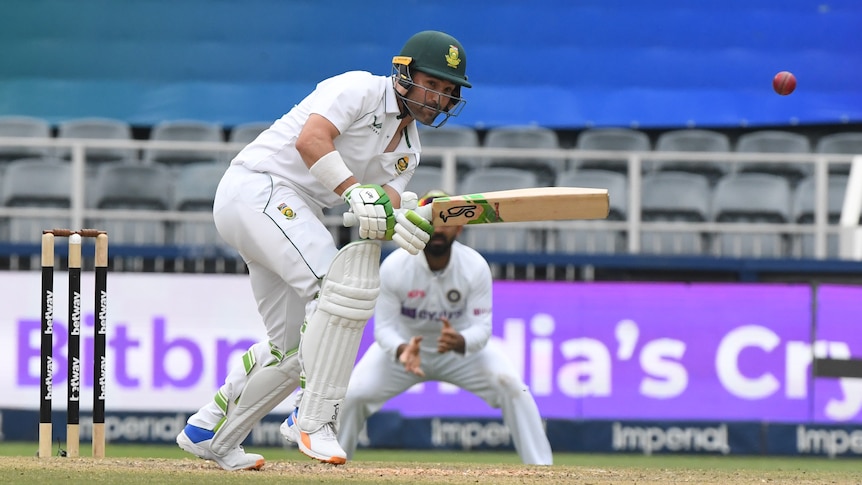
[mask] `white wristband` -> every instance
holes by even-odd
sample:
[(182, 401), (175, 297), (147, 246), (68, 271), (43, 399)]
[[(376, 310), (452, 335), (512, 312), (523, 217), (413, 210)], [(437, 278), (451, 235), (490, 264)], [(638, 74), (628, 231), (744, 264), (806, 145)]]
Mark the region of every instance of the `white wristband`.
[(339, 152), (335, 150), (321, 157), (309, 169), (310, 173), (328, 190), (333, 191), (343, 182), (352, 176), (352, 172), (348, 169)]

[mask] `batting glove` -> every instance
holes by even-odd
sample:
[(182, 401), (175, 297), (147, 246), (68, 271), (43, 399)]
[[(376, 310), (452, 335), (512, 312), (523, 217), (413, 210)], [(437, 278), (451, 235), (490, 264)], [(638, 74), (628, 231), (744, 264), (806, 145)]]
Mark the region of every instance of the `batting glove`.
[(389, 197), (381, 186), (373, 184), (363, 185), (357, 184), (347, 189), (344, 193), (344, 199), (349, 205), (359, 224), (359, 237), (363, 239), (391, 239), (394, 233), (395, 219), (391, 202)]
[(422, 251), (426, 245), (434, 231), (434, 229), (430, 222), (415, 211), (407, 209), (400, 209), (396, 211), (396, 223), (392, 240), (411, 254), (415, 255)]

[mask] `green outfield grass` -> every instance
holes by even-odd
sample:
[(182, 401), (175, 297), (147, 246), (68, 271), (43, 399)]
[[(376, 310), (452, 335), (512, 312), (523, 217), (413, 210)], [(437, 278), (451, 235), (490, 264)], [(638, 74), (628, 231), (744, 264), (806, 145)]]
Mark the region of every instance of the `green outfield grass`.
[(108, 444), (105, 461), (88, 458), (91, 449), (82, 442), (81, 453), (84, 458), (35, 458), (37, 443), (0, 443), (0, 483), (20, 484), (71, 483), (168, 483), (173, 484), (198, 483), (217, 477), (219, 484), (244, 483), (312, 483), (323, 484), (346, 483), (502, 483), (588, 483), (595, 484), (618, 483), (658, 484), (685, 483), (721, 484), (727, 483), (862, 484), (862, 462), (850, 459), (727, 456), (596, 454), (555, 453), (553, 467), (522, 466), (516, 453), (494, 452), (465, 452), (410, 450), (359, 450), (355, 459), (341, 468), (320, 464), (303, 456), (294, 448), (264, 448), (248, 447), (248, 451), (261, 453), (268, 459), (263, 471), (226, 473), (209, 462), (197, 459), (170, 445), (130, 445)]

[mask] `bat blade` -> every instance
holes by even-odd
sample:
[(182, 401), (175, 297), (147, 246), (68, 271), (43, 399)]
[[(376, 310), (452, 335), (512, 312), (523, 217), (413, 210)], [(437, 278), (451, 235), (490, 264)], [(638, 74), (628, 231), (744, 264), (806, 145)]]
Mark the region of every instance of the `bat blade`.
[(437, 198), (431, 203), (431, 220), (433, 226), (458, 226), (472, 224), (561, 220), (586, 220), (607, 218), (609, 211), (609, 196), (608, 189), (571, 187), (542, 187), (540, 188), (516, 189)]

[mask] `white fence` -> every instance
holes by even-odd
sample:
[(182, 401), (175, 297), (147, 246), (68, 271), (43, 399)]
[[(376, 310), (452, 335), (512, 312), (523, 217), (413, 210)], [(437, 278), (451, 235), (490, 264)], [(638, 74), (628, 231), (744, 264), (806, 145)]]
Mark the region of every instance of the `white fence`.
[[(442, 176), (440, 186), (452, 194), (458, 191), (456, 159), (466, 157), (479, 159), (532, 157), (557, 160), (562, 171), (572, 159), (628, 160), (628, 206), (626, 221), (569, 221), (548, 223), (504, 224), (482, 229), (504, 232), (516, 226), (539, 231), (553, 231), (571, 229), (592, 233), (617, 232), (624, 235), (626, 254), (641, 254), (641, 231), (664, 232), (688, 231), (700, 234), (740, 233), (745, 234), (782, 234), (794, 237), (808, 235), (814, 238), (814, 258), (821, 259), (827, 258), (827, 238), (831, 235), (840, 238), (840, 258), (862, 260), (862, 232), (858, 224), (862, 202), (862, 155), (734, 153), (581, 151), (573, 149), (546, 150), (493, 149), (487, 148), (425, 148), (425, 154), (442, 156)], [(709, 222), (695, 223), (663, 222), (645, 222), (641, 220), (641, 184), (645, 169), (660, 161), (713, 162), (729, 164), (731, 173), (740, 162), (791, 163), (811, 164), (815, 182), (815, 211), (813, 224), (781, 223), (759, 224)], [(224, 163), (243, 147), (237, 144), (132, 140), (0, 138), (0, 147), (19, 146), (42, 148), (52, 152), (62, 148), (71, 148), (71, 206), (67, 209), (15, 207), (0, 207), (0, 219), (27, 218), (66, 218), (72, 228), (85, 227), (88, 220), (95, 219), (113, 220), (212, 223), (211, 214), (207, 212), (128, 210), (101, 210), (87, 206), (87, 168), (85, 164), (87, 150), (100, 148), (125, 149), (143, 152), (148, 149), (211, 151), (222, 153)], [(828, 224), (827, 201), (827, 179), (830, 167), (850, 166), (850, 174), (839, 225)], [(341, 217), (333, 212), (326, 220), (334, 234), (340, 229)], [(556, 251), (552, 243), (532, 247), (535, 252)], [(500, 240), (506, 240), (506, 235), (499, 232)]]

